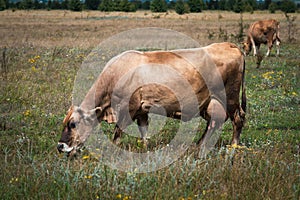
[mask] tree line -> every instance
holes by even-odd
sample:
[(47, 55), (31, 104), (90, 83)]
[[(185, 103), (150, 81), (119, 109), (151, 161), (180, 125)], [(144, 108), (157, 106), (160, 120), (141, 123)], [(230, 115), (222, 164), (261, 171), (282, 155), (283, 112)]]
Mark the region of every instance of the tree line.
[(272, 14), (277, 10), (283, 10), (285, 13), (296, 12), (298, 8), (292, 0), (286, 0), (273, 2), (270, 0), (266, 0), (262, 3), (259, 3), (255, 0), (217, 0), (213, 1), (193, 0), (175, 0), (167, 2), (166, 0), (86, 0), (83, 2), (80, 0), (50, 0), (46, 2), (39, 0), (22, 0), (14, 3), (7, 0), (0, 0), (0, 10), (11, 9), (49, 9), (47, 10), (56, 9), (65, 9), (75, 11), (89, 10), (112, 11), (134, 12), (138, 10), (150, 10), (153, 12), (165, 12), (169, 10), (175, 10), (178, 14), (182, 14), (192, 12), (200, 12), (203, 10), (222, 10), (233, 11), (238, 13), (243, 12), (253, 12), (256, 10), (269, 10)]

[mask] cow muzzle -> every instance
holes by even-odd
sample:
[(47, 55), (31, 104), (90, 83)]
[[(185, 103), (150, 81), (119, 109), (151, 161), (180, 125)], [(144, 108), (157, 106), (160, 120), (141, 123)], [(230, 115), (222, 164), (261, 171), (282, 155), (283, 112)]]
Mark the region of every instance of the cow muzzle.
[(74, 147), (70, 147), (65, 143), (63, 143), (59, 142), (57, 146), (57, 151), (58, 149), (59, 153), (68, 153), (69, 154), (73, 149), (74, 151)]

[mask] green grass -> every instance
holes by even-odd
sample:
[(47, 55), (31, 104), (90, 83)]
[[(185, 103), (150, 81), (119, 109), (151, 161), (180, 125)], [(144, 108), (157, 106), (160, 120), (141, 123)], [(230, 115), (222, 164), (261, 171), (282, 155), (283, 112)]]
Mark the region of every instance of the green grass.
[[(220, 144), (205, 160), (194, 159), (197, 149), (193, 146), (179, 159), (171, 165), (158, 171), (143, 174), (123, 172), (111, 169), (85, 152), (75, 159), (68, 159), (62, 155), (58, 155), (55, 148), (62, 128), (62, 120), (71, 102), (71, 96), (74, 79), (84, 57), (88, 55), (89, 49), (71, 49), (65, 48), (57, 49), (13, 48), (8, 50), (9, 62), (9, 73), (1, 73), (0, 120), (0, 199), (183, 199), (299, 199), (300, 193), (300, 117), (299, 108), (300, 100), (298, 44), (286, 44), (282, 46), (281, 56), (265, 58), (260, 69), (256, 69), (254, 57), (246, 57), (246, 79), (248, 102), (247, 122), (241, 137), (241, 143), (244, 147), (235, 149), (225, 145), (230, 142), (232, 129), (229, 121), (225, 124)], [(161, 135), (156, 135), (150, 141), (150, 148), (154, 148), (159, 144), (164, 144), (171, 139), (176, 128), (176, 122), (169, 120)], [(130, 147), (135, 151), (143, 150), (136, 139), (125, 134), (120, 142), (126, 148)], [(107, 136), (112, 127), (107, 126)], [(199, 128), (203, 131), (204, 121)]]

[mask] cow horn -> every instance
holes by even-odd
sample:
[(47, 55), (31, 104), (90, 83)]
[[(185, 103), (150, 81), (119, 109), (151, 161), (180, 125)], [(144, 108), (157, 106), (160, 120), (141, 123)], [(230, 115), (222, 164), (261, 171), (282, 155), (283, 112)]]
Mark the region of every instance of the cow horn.
[(91, 112), (92, 112), (92, 113), (97, 111), (98, 109), (101, 113), (103, 109), (101, 107), (97, 107), (89, 111)]

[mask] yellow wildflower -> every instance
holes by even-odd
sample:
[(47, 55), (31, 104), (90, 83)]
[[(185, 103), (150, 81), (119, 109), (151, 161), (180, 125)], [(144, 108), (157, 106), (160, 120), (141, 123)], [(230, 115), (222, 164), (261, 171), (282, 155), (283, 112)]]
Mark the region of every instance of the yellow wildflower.
[(293, 96), (297, 96), (297, 93), (293, 91), (292, 94)]
[(234, 145), (227, 145), (227, 146), (229, 150), (232, 149), (247, 149), (247, 147), (238, 145), (236, 144), (232, 144)]
[(23, 114), (25, 117), (30, 116), (31, 112), (30, 114), (30, 110), (27, 110), (23, 112)]
[(127, 200), (131, 199), (131, 196), (125, 196), (123, 199), (123, 200)]
[(91, 175), (87, 175), (83, 177), (86, 179), (91, 179), (93, 177)]
[(37, 70), (35, 66), (32, 66), (31, 69), (33, 72), (36, 72)]
[(82, 159), (85, 160), (90, 158), (90, 156), (89, 155), (85, 155), (85, 157), (84, 155)]
[(272, 71), (268, 72), (267, 72), (263, 74), (262, 73), (262, 77), (265, 79), (272, 79), (271, 73), (272, 74), (274, 74), (274, 72)]
[(222, 199), (223, 198), (225, 198), (229, 195), (225, 192), (221, 194)]
[(35, 59), (31, 58), (27, 60), (29, 61), (28, 62), (32, 64), (35, 63)]
[(121, 194), (117, 194), (116, 197), (116, 198), (121, 199), (122, 195)]
[(11, 178), (10, 183), (11, 184), (15, 182), (18, 182), (18, 178), (16, 177), (17, 178), (13, 178), (15, 177)]

